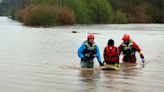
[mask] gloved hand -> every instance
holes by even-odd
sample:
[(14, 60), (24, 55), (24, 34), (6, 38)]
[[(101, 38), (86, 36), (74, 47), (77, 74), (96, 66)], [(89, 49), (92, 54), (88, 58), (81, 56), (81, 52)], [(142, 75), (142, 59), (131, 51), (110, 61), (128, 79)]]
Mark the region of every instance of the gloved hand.
[(107, 62), (103, 61), (103, 65), (107, 64), (105, 63)]
[(101, 66), (105, 65), (100, 61), (99, 64)]
[(142, 63), (146, 63), (145, 62), (144, 58), (140, 58), (142, 59)]
[(85, 60), (84, 56), (82, 59), (81, 57), (81, 61), (85, 61)]

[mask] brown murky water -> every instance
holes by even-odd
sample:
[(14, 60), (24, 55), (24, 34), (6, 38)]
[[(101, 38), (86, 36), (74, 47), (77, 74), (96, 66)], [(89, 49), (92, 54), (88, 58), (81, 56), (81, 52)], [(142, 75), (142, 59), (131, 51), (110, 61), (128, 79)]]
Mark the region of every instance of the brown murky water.
[[(36, 28), (26, 27), (19, 23), (11, 20), (5, 17), (0, 17), (0, 92), (110, 92), (162, 92), (164, 89), (164, 51), (164, 24), (136, 24), (114, 25), (107, 25), (75, 26), (71, 26), (48, 28)], [(121, 70), (117, 71), (101, 71), (98, 64), (95, 59), (95, 69), (80, 69), (80, 60), (77, 56), (77, 50), (78, 48), (86, 38), (88, 33), (94, 33), (96, 38), (95, 41), (98, 45), (102, 54), (103, 50), (106, 45), (108, 38), (114, 38), (117, 47), (121, 42), (121, 38), (123, 34), (127, 33), (131, 35), (132, 39), (138, 43), (143, 50), (147, 63), (144, 67), (140, 64), (136, 65), (122, 65)], [(77, 33), (72, 33), (72, 31), (77, 31)], [(141, 62), (140, 58), (138, 58), (138, 62)], [(136, 57), (139, 57), (138, 53)]]

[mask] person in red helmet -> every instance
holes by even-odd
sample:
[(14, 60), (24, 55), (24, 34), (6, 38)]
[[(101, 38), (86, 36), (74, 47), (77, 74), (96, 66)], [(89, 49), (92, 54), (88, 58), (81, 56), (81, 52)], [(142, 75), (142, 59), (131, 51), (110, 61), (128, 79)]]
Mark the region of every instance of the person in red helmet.
[(119, 56), (118, 49), (114, 44), (114, 40), (113, 39), (109, 39), (108, 41), (108, 45), (105, 47), (103, 57), (104, 55), (104, 63), (114, 65), (119, 65)]
[(83, 43), (78, 50), (78, 55), (81, 59), (81, 68), (93, 68), (94, 64), (93, 60), (96, 56), (99, 63), (101, 67), (102, 65), (103, 67), (103, 63), (101, 62), (101, 58), (99, 49), (97, 45), (95, 44), (94, 39), (94, 35), (93, 34), (89, 34), (87, 37), (87, 40), (84, 42)]
[(136, 50), (138, 52), (142, 60), (142, 64), (143, 63), (145, 62), (143, 53), (142, 52), (139, 46), (132, 40), (131, 41), (130, 35), (126, 34), (125, 34), (122, 39), (123, 41), (123, 43), (119, 46), (118, 50), (119, 48), (119, 54), (123, 53), (123, 62), (136, 63), (136, 55), (135, 57)]

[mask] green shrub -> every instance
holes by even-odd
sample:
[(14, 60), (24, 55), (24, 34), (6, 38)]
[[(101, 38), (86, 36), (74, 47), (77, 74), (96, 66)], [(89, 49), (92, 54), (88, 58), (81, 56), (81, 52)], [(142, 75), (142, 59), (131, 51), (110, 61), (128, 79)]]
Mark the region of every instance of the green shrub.
[(113, 18), (114, 16), (113, 21), (113, 23), (117, 23), (121, 24), (128, 23), (128, 18), (127, 20), (126, 14), (118, 10), (117, 10), (114, 15)]
[(147, 10), (147, 14), (152, 17), (152, 22), (160, 22), (161, 21), (160, 14), (161, 13), (159, 7), (154, 6), (149, 4), (148, 3), (146, 8)]
[(132, 23), (151, 23), (152, 21), (152, 17), (151, 16), (147, 14), (147, 11), (145, 7), (143, 6), (137, 6), (133, 8), (134, 10), (132, 11), (134, 11), (133, 15), (129, 16), (129, 22)]
[(24, 16), (25, 12), (22, 8), (22, 10), (18, 10), (15, 15), (17, 20), (21, 21), (19, 22), (24, 22), (24, 20), (25, 14)]
[(29, 25), (40, 26), (50, 26), (57, 25), (59, 24), (58, 20), (59, 22), (58, 18), (59, 20), (58, 16), (57, 9), (58, 8), (46, 5), (32, 5), (34, 6), (27, 7), (25, 10), (25, 14), (24, 21), (25, 25)]
[(66, 7), (64, 7), (60, 9), (59, 14), (59, 20), (62, 25), (69, 25), (67, 24), (71, 25), (75, 23), (75, 19), (74, 12)]
[(80, 24), (89, 23), (90, 23), (90, 17), (88, 13), (88, 9), (86, 3), (85, 4), (84, 0), (66, 0), (64, 5), (65, 5), (69, 7), (74, 11), (76, 19), (76, 23)]
[(74, 18), (74, 14), (73, 11), (68, 8), (64, 7), (63, 8), (58, 6), (59, 5), (53, 5), (53, 6), (38, 4), (40, 5), (32, 5), (30, 6), (25, 8), (25, 9), (17, 11), (16, 16), (18, 20), (22, 21), (25, 25), (34, 26), (51, 26), (63, 24), (74, 24), (75, 20)]
[(92, 17), (90, 17), (94, 23), (111, 23), (112, 21), (112, 14), (113, 16), (112, 8), (110, 4), (111, 3), (109, 3), (105, 0), (91, 0), (89, 1), (88, 2), (88, 6), (90, 10), (90, 16)]

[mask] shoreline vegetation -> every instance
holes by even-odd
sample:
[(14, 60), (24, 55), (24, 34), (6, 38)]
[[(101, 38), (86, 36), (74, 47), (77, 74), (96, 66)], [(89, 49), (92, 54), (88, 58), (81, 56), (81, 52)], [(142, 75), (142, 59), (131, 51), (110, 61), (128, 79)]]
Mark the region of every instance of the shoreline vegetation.
[(17, 5), (10, 6), (8, 13), (10, 15), (15, 19), (21, 22), (25, 25), (30, 26), (43, 26), (45, 27), (62, 25), (85, 24), (117, 24), (138, 23), (164, 23), (164, 5), (164, 1), (160, 0), (13, 0)]

